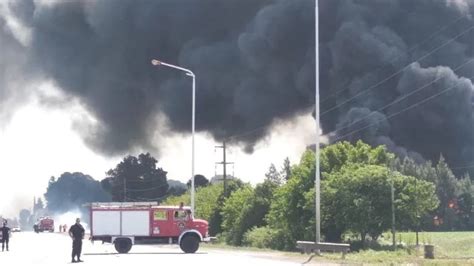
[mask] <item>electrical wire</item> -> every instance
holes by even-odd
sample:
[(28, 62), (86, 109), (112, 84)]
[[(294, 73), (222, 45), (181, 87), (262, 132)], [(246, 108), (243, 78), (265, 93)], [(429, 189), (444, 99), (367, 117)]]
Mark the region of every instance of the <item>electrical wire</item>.
[[(334, 132), (337, 132), (350, 127), (360, 122), (374, 114), (375, 112), (379, 112), (397, 103), (398, 103), (412, 95), (424, 89), (437, 82), (438, 81), (443, 79), (443, 77), (438, 77), (433, 80), (414, 90), (406, 94), (405, 94), (401, 97), (396, 99), (390, 103), (378, 109), (359, 119), (341, 128), (339, 128)], [(474, 60), (474, 59), (470, 59), (465, 62), (457, 67), (452, 71), (454, 71), (458, 70)]]
[[(407, 54), (408, 54), (414, 51), (432, 39), (446, 29), (452, 26), (464, 18), (466, 18), (466, 15), (462, 15), (458, 17), (458, 18), (447, 24), (435, 31), (426, 38), (420, 42), (408, 49)], [(321, 100), (321, 104), (325, 102), (331, 98), (348, 89), (349, 88), (343, 88), (333, 93)], [(400, 59), (402, 55), (397, 55), (388, 61), (391, 63), (395, 62), (395, 59)], [(374, 71), (377, 72), (387, 67), (387, 65), (383, 65), (385, 66), (381, 66)]]
[(371, 90), (376, 88), (382, 84), (396, 76), (401, 73), (405, 70), (412, 64), (415, 62), (421, 61), (422, 60), (433, 54), (450, 43), (464, 35), (473, 29), (474, 29), (474, 25), (473, 25), (466, 30), (452, 38), (451, 38), (443, 44), (432, 50), (423, 56), (422, 56), (390, 75), (372, 86), (357, 93), (351, 97), (321, 113), (321, 117), (342, 106), (365, 93)]
[[(362, 94), (376, 88), (377, 87), (388, 81), (401, 73), (414, 63), (422, 60), (433, 54), (450, 43), (466, 34), (473, 29), (474, 29), (474, 25), (455, 36), (451, 38), (445, 42), (441, 45), (433, 49), (426, 54), (416, 59), (392, 74), (380, 81), (366, 89), (361, 91), (355, 95), (346, 100), (341, 103), (334, 106), (324, 111), (320, 115), (321, 117), (330, 112), (351, 101)], [(455, 24), (467, 16), (464, 15), (459, 17), (455, 20), (432, 33), (429, 37), (420, 42), (408, 50), (412, 51), (430, 40), (436, 36), (441, 32)], [(272, 122), (238, 134), (236, 134), (226, 137), (226, 140), (230, 140), (241, 137), (245, 136), (250, 135), (261, 130), (266, 129), (274, 122)], [(330, 97), (335, 96), (332, 94), (321, 101), (321, 103), (325, 102)], [(346, 88), (336, 92), (335, 93), (336, 94), (347, 89)], [(383, 65), (380, 69), (384, 67)]]
[[(410, 105), (410, 106), (390, 115), (383, 119), (381, 119), (375, 122), (380, 122), (394, 117), (401, 114), (402, 113), (421, 105), (439, 96), (456, 87), (460, 85), (461, 81), (456, 84), (456, 85), (449, 87), (418, 102), (414, 104)], [(371, 123), (369, 124), (356, 130), (350, 132), (335, 139), (334, 142), (341, 140), (353, 134), (363, 130), (375, 124), (376, 123)], [(473, 75), (470, 79), (474, 79)]]

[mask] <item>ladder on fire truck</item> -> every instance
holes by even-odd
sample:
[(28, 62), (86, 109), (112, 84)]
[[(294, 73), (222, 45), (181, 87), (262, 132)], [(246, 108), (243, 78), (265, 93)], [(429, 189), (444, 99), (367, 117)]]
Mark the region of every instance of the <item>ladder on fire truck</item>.
[(154, 201), (152, 202), (94, 202), (86, 205), (94, 208), (107, 207), (119, 207), (117, 208), (126, 207), (143, 207), (158, 206), (159, 204), (158, 202)]

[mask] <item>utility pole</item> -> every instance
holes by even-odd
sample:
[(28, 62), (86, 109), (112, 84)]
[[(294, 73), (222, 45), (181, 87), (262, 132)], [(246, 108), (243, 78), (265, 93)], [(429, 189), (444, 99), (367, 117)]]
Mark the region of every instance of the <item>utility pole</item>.
[(223, 166), (223, 181), (224, 191), (224, 195), (227, 195), (227, 173), (226, 166), (229, 164), (233, 164), (233, 162), (227, 162), (226, 157), (226, 143), (224, 140), (222, 146), (215, 146), (215, 148), (222, 148), (223, 152), (223, 161), (221, 162), (216, 162), (216, 164), (222, 164)]
[(417, 195), (417, 179), (415, 176), (415, 195), (414, 199), (415, 205), (415, 209), (416, 229), (416, 245), (418, 248), (419, 244), (419, 234), (418, 236), (419, 228), (419, 221), (418, 212)]

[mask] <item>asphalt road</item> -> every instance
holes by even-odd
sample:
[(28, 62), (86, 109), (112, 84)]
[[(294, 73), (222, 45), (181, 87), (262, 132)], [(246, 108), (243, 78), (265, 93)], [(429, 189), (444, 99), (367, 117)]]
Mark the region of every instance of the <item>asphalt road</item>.
[[(225, 266), (236, 265), (243, 266), (257, 265), (261, 266), (270, 265), (275, 266), (302, 265), (305, 259), (302, 257), (292, 257), (277, 253), (266, 253), (232, 250), (226, 250), (212, 249), (204, 247), (194, 254), (185, 254), (175, 245), (139, 245), (133, 246), (129, 254), (117, 254), (112, 244), (103, 244), (97, 241), (93, 244), (89, 241), (84, 240), (83, 245), (83, 255), (81, 258), (85, 262), (76, 265), (109, 265), (122, 266), (157, 265), (203, 265), (210, 266), (214, 265)], [(71, 252), (72, 242), (69, 237), (64, 234), (54, 233), (44, 233), (36, 234), (32, 232), (23, 232), (19, 233), (13, 233), (10, 243), (10, 251), (6, 252), (0, 252), (0, 265), (64, 265), (71, 264)]]

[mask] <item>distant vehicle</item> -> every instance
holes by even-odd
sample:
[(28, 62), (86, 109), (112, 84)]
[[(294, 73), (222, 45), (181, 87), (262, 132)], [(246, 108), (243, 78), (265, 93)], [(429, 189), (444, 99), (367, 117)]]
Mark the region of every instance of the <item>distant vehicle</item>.
[(46, 231), (50, 232), (54, 232), (54, 221), (52, 218), (48, 217), (41, 217), (34, 226), (34, 231), (37, 233)]
[(98, 240), (104, 242), (114, 244), (116, 250), (120, 253), (129, 253), (133, 244), (178, 244), (184, 253), (195, 253), (198, 249), (201, 242), (211, 241), (208, 231), (208, 222), (204, 220), (194, 219), (190, 207), (166, 206), (158, 206), (157, 202), (113, 202), (109, 203), (91, 203), (90, 208), (91, 241)]
[(20, 227), (14, 227), (10, 230), (13, 232), (21, 232), (21, 231)]

